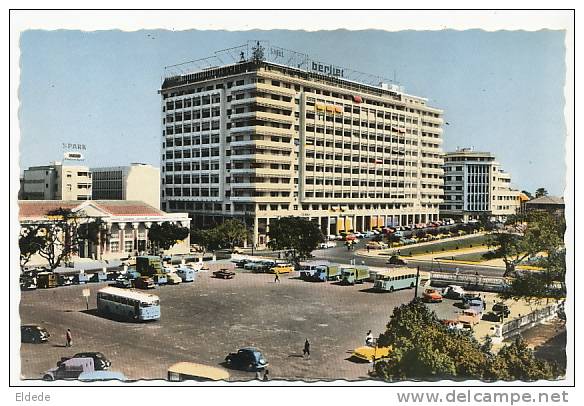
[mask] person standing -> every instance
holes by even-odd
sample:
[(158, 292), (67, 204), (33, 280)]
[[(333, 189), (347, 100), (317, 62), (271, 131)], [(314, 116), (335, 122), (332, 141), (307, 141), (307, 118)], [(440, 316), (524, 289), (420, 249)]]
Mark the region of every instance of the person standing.
[(269, 374), (269, 370), (266, 368), (264, 372), (263, 381), (267, 381), (266, 382), (270, 380)]
[(303, 353), (303, 357), (309, 359), (310, 359), (310, 344), (307, 338), (306, 339), (304, 345)]
[(370, 246), (368, 245), (366, 246), (367, 252), (368, 254), (370, 251)]
[(66, 336), (66, 347), (71, 347), (72, 345), (72, 334), (70, 329), (67, 329)]
[(366, 336), (365, 343), (368, 346), (372, 346), (374, 338), (373, 337), (372, 332), (373, 331), (369, 330)]

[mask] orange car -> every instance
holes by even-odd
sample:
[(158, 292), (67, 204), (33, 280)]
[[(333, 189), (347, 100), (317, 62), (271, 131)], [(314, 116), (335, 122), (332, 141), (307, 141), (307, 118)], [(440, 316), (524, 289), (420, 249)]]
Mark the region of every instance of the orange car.
[(442, 296), (437, 290), (433, 289), (427, 289), (423, 292), (422, 299), (423, 301), (431, 303), (442, 302)]

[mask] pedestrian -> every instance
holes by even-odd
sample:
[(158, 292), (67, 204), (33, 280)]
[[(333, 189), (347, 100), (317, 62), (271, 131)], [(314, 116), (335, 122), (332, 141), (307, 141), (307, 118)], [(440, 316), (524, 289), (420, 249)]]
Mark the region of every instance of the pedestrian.
[(262, 379), (261, 371), (262, 373), (261, 369), (257, 369), (256, 372), (256, 379), (260, 381), (264, 379)]
[(67, 329), (66, 336), (66, 347), (71, 347), (72, 345), (72, 334), (70, 329)]
[(274, 283), (280, 283), (279, 273), (277, 270), (275, 273), (275, 278)]
[(307, 338), (306, 339), (304, 345), (303, 353), (303, 357), (309, 359), (310, 359), (310, 344)]
[(266, 368), (264, 372), (263, 381), (265, 381), (266, 382), (270, 380), (269, 374), (269, 370)]
[(373, 337), (372, 332), (373, 331), (369, 330), (366, 336), (365, 343), (368, 346), (372, 346), (374, 338)]
[(370, 246), (368, 245), (366, 246), (367, 252), (368, 254), (370, 251)]

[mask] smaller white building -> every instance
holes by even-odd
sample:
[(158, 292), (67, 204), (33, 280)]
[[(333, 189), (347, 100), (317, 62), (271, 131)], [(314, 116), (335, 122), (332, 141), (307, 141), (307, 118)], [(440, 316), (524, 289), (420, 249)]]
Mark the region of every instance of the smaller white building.
[(141, 201), (155, 208), (160, 208), (160, 169), (151, 165), (142, 163), (133, 163), (128, 166), (106, 167), (92, 168), (92, 196), (93, 200), (126, 200)]
[(464, 220), (477, 219), (480, 215), (487, 214), (492, 218), (502, 220), (507, 216), (518, 213), (521, 202), (520, 197), (521, 193), (511, 187), (511, 176), (502, 170), (491, 153), (475, 151), (471, 148), (462, 148), (445, 154), (444, 167), (444, 202), (440, 206), (440, 217), (445, 218), (454, 218)]
[(23, 200), (90, 200), (92, 196), (92, 181), (91, 174), (87, 166), (75, 165), (65, 165), (61, 162), (56, 161), (48, 165), (31, 167), (24, 170), (24, 174), (21, 183), (21, 190), (20, 195)]

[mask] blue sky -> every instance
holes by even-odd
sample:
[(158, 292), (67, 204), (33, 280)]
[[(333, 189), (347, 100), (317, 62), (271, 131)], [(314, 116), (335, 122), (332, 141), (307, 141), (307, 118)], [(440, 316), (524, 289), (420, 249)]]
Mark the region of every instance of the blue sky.
[(85, 163), (90, 166), (124, 165), (134, 161), (160, 165), (160, 99), (158, 94), (165, 66), (212, 55), (214, 51), (239, 45), (254, 39), (269, 40), (271, 44), (306, 53), (315, 59), (392, 79), (395, 71), (398, 80), (408, 93), (428, 98), (430, 105), (443, 109), (448, 125), (444, 127), (444, 150), (448, 151), (460, 146), (471, 146), (494, 153), (518, 188), (532, 191), (541, 186), (556, 195), (562, 194), (565, 183), (565, 134), (563, 85), (565, 72), (564, 32), (544, 30), (535, 32), (517, 31), (412, 31), (386, 32), (377, 30), (349, 31), (344, 30), (308, 32), (304, 31), (178, 31), (156, 30), (125, 32), (115, 30), (90, 32), (60, 30), (56, 31), (26, 31), (21, 35), (20, 122), (21, 133), (20, 154), (21, 168), (61, 159), (63, 142), (85, 143), (87, 147)]

